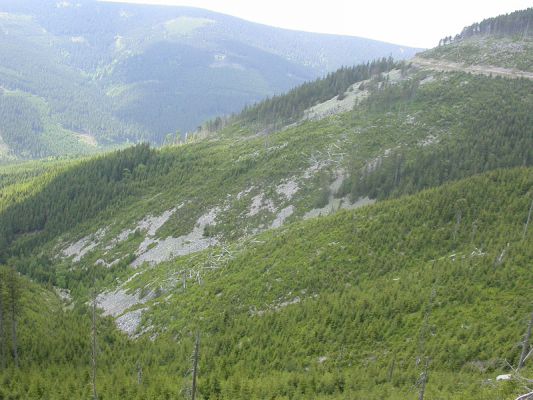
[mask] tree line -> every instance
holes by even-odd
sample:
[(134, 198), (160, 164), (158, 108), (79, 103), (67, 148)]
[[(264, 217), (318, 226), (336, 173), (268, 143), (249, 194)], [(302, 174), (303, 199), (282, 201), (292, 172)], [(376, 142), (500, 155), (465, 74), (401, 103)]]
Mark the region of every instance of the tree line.
[[(300, 119), (306, 109), (337, 96), (343, 96), (350, 86), (357, 82), (368, 79), (373, 76), (399, 67), (401, 63), (395, 61), (391, 57), (380, 59), (350, 67), (344, 67), (318, 80), (304, 84), (283, 95), (273, 97), (260, 102), (255, 105), (246, 107), (234, 120), (247, 125), (260, 126), (270, 131)], [(222, 120), (215, 120), (212, 125), (217, 126), (222, 124)]]
[(439, 46), (448, 44), (457, 41), (477, 36), (497, 35), (500, 36), (515, 36), (523, 38), (529, 38), (533, 37), (533, 7), (527, 9), (514, 12), (496, 17), (489, 18), (464, 28), (461, 33), (452, 38), (452, 36), (447, 36), (439, 41)]

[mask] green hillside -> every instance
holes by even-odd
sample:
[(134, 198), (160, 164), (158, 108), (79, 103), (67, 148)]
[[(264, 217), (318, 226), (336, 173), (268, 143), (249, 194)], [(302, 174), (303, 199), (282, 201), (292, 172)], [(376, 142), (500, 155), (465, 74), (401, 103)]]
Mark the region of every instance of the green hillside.
[[(207, 229), (216, 241), (232, 240), (266, 229), (285, 213), (287, 222), (322, 213), (352, 205), (365, 198), (378, 199), (405, 194), (497, 168), (532, 165), (531, 110), (533, 106), (533, 82), (526, 80), (507, 80), (456, 73), (430, 73), (412, 68), (401, 80), (391, 82), (391, 76), (401, 76), (401, 71), (374, 76), (374, 83), (365, 81), (371, 94), (350, 112), (314, 121), (304, 120), (292, 127), (266, 136), (255, 136), (256, 130), (238, 123), (230, 125), (214, 137), (157, 151), (141, 146), (81, 163), (52, 179), (47, 174), (40, 179), (51, 182), (40, 191), (7, 209), (0, 217), (3, 241), (0, 248), (14, 244), (8, 254), (16, 255), (28, 245), (32, 248), (64, 234), (65, 243), (73, 243), (105, 227), (105, 235), (98, 242), (102, 250), (122, 231), (132, 229), (145, 217), (155, 217), (174, 209), (155, 236), (161, 239), (182, 237), (192, 231), (200, 218), (216, 209), (216, 217)], [(104, 256), (110, 262), (132, 253), (143, 239), (142, 235), (118, 252)], [(48, 249), (51, 258), (58, 252)]]
[[(422, 369), (416, 358), (430, 358), (427, 398), (507, 399), (521, 390), (517, 383), (494, 383), (495, 375), (508, 371), (507, 361), (515, 366), (520, 350), (518, 344), (526, 328), (531, 302), (521, 295), (529, 290), (531, 230), (523, 236), (533, 184), (531, 169), (516, 169), (486, 174), (398, 200), (293, 225), (260, 235), (252, 242), (231, 246), (226, 260), (208, 272), (209, 257), (223, 249), (215, 249), (146, 270), (128, 283), (128, 288), (156, 292), (155, 297), (141, 307), (151, 307), (143, 323), (153, 341), (130, 341), (113, 331), (109, 321), (101, 322), (99, 342), (101, 356), (97, 381), (102, 398), (186, 398), (183, 390), (190, 383), (189, 362), (194, 332), (199, 329), (202, 336), (199, 386), (201, 398), (340, 398), (353, 397), (402, 399), (416, 395), (416, 382)], [(62, 398), (89, 395), (89, 314), (79, 302), (72, 311), (62, 311), (57, 298), (30, 284), (24, 291), (19, 327), (20, 335), (21, 370), (10, 368), (1, 373), (3, 395), (9, 398)], [(201, 274), (201, 284), (189, 279), (184, 289), (178, 276), (196, 267)], [(143, 365), (143, 382), (138, 385), (136, 364)], [(37, 327), (38, 331), (29, 331), (28, 325)], [(35, 303), (31, 298), (49, 299)]]
[[(0, 399), (52, 399), (93, 398), (92, 341), (96, 337), (97, 359), (95, 381), (99, 399), (191, 399), (194, 343), (199, 336), (198, 399), (469, 399), (512, 400), (529, 391), (533, 370), (531, 356), (517, 372), (520, 357), (532, 348), (524, 339), (533, 308), (531, 286), (533, 187), (533, 79), (505, 74), (510, 65), (494, 63), (502, 72), (491, 76), (476, 60), (433, 58), (431, 63), (399, 62), (388, 57), (342, 69), (246, 108), (239, 114), (209, 121), (185, 138), (170, 134), (161, 149), (144, 144), (84, 158), (54, 159), (0, 165), (0, 395)], [(519, 30), (527, 11), (478, 24), (502, 29), (498, 34), (482, 36), (506, 46), (512, 32)], [(48, 136), (38, 114), (12, 98), (7, 109), (24, 109), (24, 130)], [(169, 24), (171, 30), (198, 29), (198, 20)], [(139, 80), (144, 74), (130, 65), (124, 74)], [(17, 92), (14, 96), (36, 105), (36, 97)], [(520, 50), (511, 59), (529, 57), (529, 50)], [(430, 51), (437, 52), (460, 43), (460, 39)], [(112, 93), (120, 97), (125, 87), (115, 86)], [(464, 42), (477, 36), (464, 33)]]

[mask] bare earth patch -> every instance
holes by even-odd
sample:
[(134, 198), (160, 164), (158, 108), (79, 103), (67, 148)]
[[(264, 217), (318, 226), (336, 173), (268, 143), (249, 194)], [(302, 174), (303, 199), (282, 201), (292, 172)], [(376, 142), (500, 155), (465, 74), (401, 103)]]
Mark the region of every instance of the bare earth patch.
[(102, 228), (95, 233), (87, 236), (74, 243), (69, 245), (67, 248), (63, 249), (62, 254), (64, 258), (68, 258), (74, 256), (73, 261), (78, 262), (89, 252), (99, 245), (105, 234), (107, 230), (106, 228)]
[(112, 292), (104, 292), (97, 296), (97, 306), (102, 309), (105, 316), (117, 317), (121, 315), (130, 308), (136, 305), (145, 303), (153, 298), (153, 294), (149, 294), (143, 298), (140, 297), (140, 290), (138, 290), (133, 294), (128, 294), (123, 288), (119, 288)]
[(272, 200), (264, 198), (264, 193), (261, 193), (253, 197), (248, 214), (249, 217), (257, 215), (261, 210), (267, 210), (271, 212), (275, 212), (276, 210)]
[(218, 243), (217, 238), (208, 238), (204, 237), (204, 230), (207, 225), (215, 224), (217, 213), (221, 210), (214, 208), (199, 218), (192, 232), (186, 235), (175, 238), (170, 236), (164, 239), (160, 239), (148, 237), (142, 242), (136, 253), (138, 257), (130, 266), (137, 267), (146, 262), (151, 265), (155, 265), (165, 261), (168, 261), (174, 258), (203, 250)]
[(289, 181), (279, 185), (276, 187), (276, 191), (279, 195), (283, 195), (287, 200), (291, 200), (294, 195), (298, 192), (299, 188), (299, 186), (297, 182), (293, 180), (289, 180)]
[(294, 212), (294, 206), (291, 205), (281, 210), (277, 215), (275, 219), (272, 223), (271, 228), (276, 228), (281, 227), (286, 219), (291, 216)]

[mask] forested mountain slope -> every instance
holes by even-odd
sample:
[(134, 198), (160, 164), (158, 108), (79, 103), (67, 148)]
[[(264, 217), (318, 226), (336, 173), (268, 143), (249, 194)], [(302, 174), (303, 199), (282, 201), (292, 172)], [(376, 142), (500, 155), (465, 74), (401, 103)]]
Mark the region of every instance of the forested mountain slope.
[[(401, 199), (291, 225), (279, 231), (271, 231), (246, 242), (181, 258), (178, 262), (162, 264), (159, 268), (141, 269), (126, 286), (130, 292), (143, 291), (146, 302), (128, 315), (143, 315), (139, 331), (142, 337), (132, 341), (114, 332), (109, 320), (98, 322), (99, 356), (97, 386), (103, 398), (186, 398), (191, 379), (189, 362), (196, 330), (201, 332), (200, 378), (198, 384), (200, 398), (240, 399), (259, 398), (308, 398), (331, 399), (352, 397), (401, 399), (414, 396), (421, 387), (416, 385), (426, 359), (430, 361), (426, 397), (431, 398), (507, 399), (523, 390), (518, 382), (495, 382), (495, 375), (508, 371), (507, 362), (516, 365), (531, 305), (527, 298), (532, 251), (530, 230), (523, 229), (532, 197), (533, 170), (522, 168), (486, 174)], [(20, 370), (13, 367), (13, 358), (8, 356), (8, 369), (0, 372), (3, 383), (0, 394), (30, 399), (80, 397), (90, 394), (90, 313), (81, 302), (62, 311), (56, 296), (30, 285), (21, 289), (19, 324)], [(526, 363), (525, 377), (533, 371)]]
[[(426, 398), (469, 399), (512, 399), (527, 391), (525, 378), (533, 375), (530, 359), (518, 375), (516, 370), (532, 305), (528, 294), (531, 284), (533, 185), (533, 81), (437, 70), (384, 58), (342, 70), (251, 106), (232, 118), (212, 120), (185, 141), (157, 149), (142, 145), (80, 160), (38, 162), (0, 167), (0, 263), (7, 265), (6, 276), (15, 268), (26, 294), (19, 302), (21, 368), (15, 368), (14, 356), (7, 350), (7, 368), (0, 373), (2, 396), (57, 399), (90, 396), (90, 304), (99, 307), (97, 343), (100, 347), (96, 386), (103, 398), (188, 398), (191, 384), (191, 356), (196, 335), (200, 335), (199, 399), (409, 398), (425, 389)], [(46, 334), (53, 325), (69, 345), (59, 349)], [(6, 326), (11, 330), (9, 286), (4, 287)], [(55, 287), (67, 290), (72, 299), (61, 302), (49, 291)], [(510, 381), (495, 381), (497, 375), (511, 373)], [(46, 324), (28, 310), (48, 316)]]
[(0, 127), (0, 160), (93, 152), (113, 144), (124, 144), (145, 140), (161, 144), (167, 135), (194, 130), (205, 119), (238, 111), (245, 105), (271, 95), (283, 92), (305, 81), (314, 79), (343, 65), (349, 65), (383, 56), (410, 57), (416, 50), (365, 39), (296, 32), (268, 27), (200, 9), (104, 3), (93, 0), (67, 1), (45, 0), (3, 0), (0, 5), (0, 113), (3, 123)]
[[(137, 262), (173, 258), (173, 252), (188, 251), (186, 244), (190, 239), (201, 247), (242, 237), (290, 221), (328, 213), (339, 208), (353, 207), (363, 202), (409, 193), (496, 168), (529, 165), (533, 163), (531, 126), (533, 82), (528, 80), (509, 80), (456, 73), (428, 72), (410, 68), (402, 78), (402, 70), (392, 70), (364, 83), (369, 95), (353, 111), (317, 120), (304, 120), (287, 129), (267, 135), (256, 135), (255, 126), (232, 124), (216, 135), (206, 139), (156, 151), (142, 146), (80, 163), (53, 178), (46, 174), (40, 178), (48, 182), (41, 191), (17, 199), (0, 215), (2, 238), (0, 246), (16, 256), (19, 246), (38, 246), (63, 233), (67, 242), (93, 243), (89, 238), (98, 231), (103, 235), (94, 245), (102, 249), (136, 229), (147, 218), (162, 218), (152, 235), (142, 234), (104, 257), (108, 264), (135, 253)], [(144, 239), (152, 241), (150, 249), (140, 246)], [(194, 241), (188, 234), (200, 235)]]

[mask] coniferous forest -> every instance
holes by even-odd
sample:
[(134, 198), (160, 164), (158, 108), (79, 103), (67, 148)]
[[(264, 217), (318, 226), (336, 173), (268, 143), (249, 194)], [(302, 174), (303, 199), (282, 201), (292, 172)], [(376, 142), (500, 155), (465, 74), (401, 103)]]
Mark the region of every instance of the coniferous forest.
[[(61, 108), (44, 86), (60, 81), (27, 81), (26, 89), (0, 88), (0, 151), (9, 155), (0, 166), (0, 399), (295, 399), (442, 399), (525, 400), (533, 398), (533, 299), (531, 295), (533, 246), (533, 81), (522, 67), (531, 57), (528, 29), (530, 9), (482, 21), (463, 30), (460, 40), (447, 41), (409, 61), (382, 57), (345, 67), (244, 108), (240, 113), (216, 116), (185, 137), (173, 132), (160, 148), (141, 141), (149, 124), (127, 122), (110, 112), (110, 103), (100, 102), (93, 85), (72, 79), (64, 88), (84, 87), (67, 108)], [(87, 133), (113, 144), (104, 153), (88, 147)], [(98, 70), (98, 55), (87, 49), (78, 59)], [(142, 75), (141, 64), (117, 65), (117, 72)], [(72, 141), (56, 129), (72, 130), (87, 141)], [(127, 145), (116, 140), (115, 132), (140, 139)], [(486, 56), (484, 49), (497, 43), (499, 51)], [(166, 26), (185, 30), (181, 20)], [(51, 54), (48, 60), (51, 71), (58, 66)], [(60, 156), (59, 147), (69, 148), (68, 157)], [(27, 0), (9, 7), (31, 7)], [(198, 30), (196, 18), (186, 23)], [(56, 29), (69, 27), (67, 18)], [(146, 19), (160, 18), (157, 10)], [(92, 34), (100, 36), (101, 25)]]

